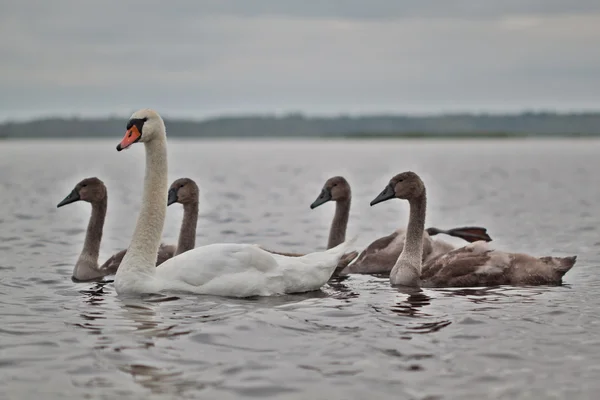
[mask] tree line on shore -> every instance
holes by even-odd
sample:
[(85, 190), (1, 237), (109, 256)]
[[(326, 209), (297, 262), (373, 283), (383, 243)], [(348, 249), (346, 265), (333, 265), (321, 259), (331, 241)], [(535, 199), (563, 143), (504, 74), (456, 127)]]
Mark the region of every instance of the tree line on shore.
[[(386, 115), (356, 116), (311, 117), (300, 114), (275, 115), (233, 116), (213, 118), (202, 120), (173, 119), (165, 118), (169, 137), (193, 138), (276, 137), (290, 138), (307, 137), (348, 137), (353, 138), (400, 137), (473, 137), (570, 136), (600, 136), (600, 112), (577, 113), (524, 112), (523, 113), (499, 115), (493, 114), (461, 114), (422, 116)], [(91, 138), (114, 137), (115, 133), (123, 131), (127, 118), (108, 117), (104, 118), (65, 118), (57, 117), (38, 119), (21, 122), (7, 122), (0, 124), (0, 138)]]

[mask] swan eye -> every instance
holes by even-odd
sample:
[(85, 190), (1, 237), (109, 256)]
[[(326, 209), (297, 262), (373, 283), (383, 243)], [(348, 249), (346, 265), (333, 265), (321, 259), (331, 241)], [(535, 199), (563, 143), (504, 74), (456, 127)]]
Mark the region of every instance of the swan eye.
[(87, 184), (82, 184), (81, 186), (82, 188), (87, 187)]

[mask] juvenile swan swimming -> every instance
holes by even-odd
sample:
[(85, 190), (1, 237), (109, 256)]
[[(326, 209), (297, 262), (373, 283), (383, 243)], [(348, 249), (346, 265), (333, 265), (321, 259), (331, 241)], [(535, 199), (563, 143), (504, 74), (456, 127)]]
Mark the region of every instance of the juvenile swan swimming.
[[(346, 234), (348, 222), (351, 199), (351, 194), (349, 186), (343, 177), (336, 177), (328, 180), (325, 187), (330, 186), (326, 192), (324, 188), (318, 198), (311, 204), (310, 208), (313, 209), (326, 202), (332, 200), (336, 202), (335, 216), (334, 216), (330, 230), (327, 245), (327, 249), (332, 248), (342, 243), (346, 240)], [(358, 255), (358, 251), (353, 251), (344, 255), (340, 260), (334, 274), (337, 275), (349, 265)], [(302, 254), (273, 252), (279, 254), (293, 256), (299, 256)]]
[(137, 222), (130, 245), (115, 276), (115, 288), (118, 294), (139, 294), (166, 291), (178, 291), (236, 297), (264, 296), (317, 290), (326, 283), (334, 271), (341, 257), (353, 241), (346, 242), (328, 251), (311, 253), (301, 257), (290, 257), (269, 253), (256, 245), (242, 244), (213, 244), (196, 248), (165, 261), (159, 269), (154, 267), (164, 224), (167, 202), (165, 194), (167, 190), (167, 142), (165, 125), (158, 113), (150, 109), (143, 109), (134, 113), (128, 123), (124, 138), (117, 146), (118, 152), (138, 142), (144, 144), (146, 156), (146, 169), (144, 181), (143, 197)]
[(415, 172), (403, 172), (393, 177), (383, 191), (372, 201), (371, 205), (395, 198), (404, 199), (409, 202), (410, 212), (404, 249), (398, 258), (390, 274), (390, 282), (395, 285), (437, 287), (455, 287), (513, 285), (542, 285), (561, 284), (563, 276), (575, 265), (576, 257), (534, 257), (526, 254), (502, 252), (490, 249), (487, 243), (480, 241), (438, 256), (423, 265), (422, 261), (424, 228), (426, 211), (426, 191), (424, 183)]
[[(406, 233), (404, 229), (398, 229), (390, 235), (377, 239), (363, 250), (356, 261), (339, 272), (343, 275), (350, 274), (371, 274), (375, 273), (382, 274), (389, 273), (398, 257), (402, 252)], [(328, 246), (330, 247), (340, 243), (345, 239), (349, 218), (351, 199), (351, 187), (345, 178), (341, 176), (335, 176), (326, 181), (318, 197), (310, 206), (313, 209), (330, 201), (335, 201), (335, 213), (331, 225)], [(486, 228), (478, 227), (463, 227), (447, 230), (432, 227), (427, 229), (428, 234), (423, 236), (424, 248), (423, 257), (425, 261), (440, 254), (447, 253), (455, 248), (451, 244), (438, 240), (434, 240), (429, 237), (441, 233), (461, 238), (469, 242), (473, 242), (478, 240), (491, 241), (491, 237), (487, 233)]]
[[(99, 279), (105, 276), (115, 274), (126, 252), (125, 248), (112, 256), (103, 264), (99, 267), (99, 253), (107, 209), (107, 190), (105, 185), (99, 178), (92, 177), (81, 180), (75, 187), (56, 207), (61, 207), (79, 201), (89, 202), (93, 208), (88, 225), (83, 248), (73, 270), (72, 277), (73, 281), (90, 281)], [(195, 247), (195, 242), (198, 207), (198, 187), (191, 179), (181, 179), (174, 182), (169, 193), (169, 205), (178, 202), (184, 205), (184, 216), (177, 246), (161, 244), (158, 251), (156, 265), (160, 265), (175, 254), (179, 254)], [(181, 200), (177, 193), (182, 192)]]

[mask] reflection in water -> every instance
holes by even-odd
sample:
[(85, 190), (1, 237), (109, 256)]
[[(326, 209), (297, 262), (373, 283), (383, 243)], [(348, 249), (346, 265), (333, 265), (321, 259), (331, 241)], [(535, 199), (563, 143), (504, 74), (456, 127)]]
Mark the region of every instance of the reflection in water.
[(519, 302), (522, 303), (532, 303), (536, 301), (536, 297), (553, 289), (552, 286), (510, 287), (512, 286), (492, 286), (494, 287), (472, 288), (464, 288), (454, 289), (450, 288), (440, 289), (435, 289), (435, 291), (442, 294), (447, 297), (464, 297), (469, 301), (476, 304), (498, 304)]
[(95, 282), (91, 288), (78, 291), (85, 296), (83, 301), (86, 304), (94, 308), (84, 310), (78, 314), (85, 321), (80, 323), (73, 323), (73, 325), (86, 330), (91, 334), (98, 335), (102, 333), (102, 326), (96, 323), (88, 322), (99, 320), (106, 319), (102, 305), (104, 307), (106, 290), (105, 289), (106, 282)]
[[(422, 308), (431, 304), (431, 298), (420, 288), (400, 287), (397, 291), (408, 295), (406, 299), (398, 302), (390, 307), (391, 311), (402, 316), (414, 318), (424, 318), (427, 320), (417, 322), (413, 320), (406, 328), (408, 333), (417, 333), (422, 334), (436, 332), (452, 323), (444, 316), (443, 318), (435, 317), (429, 314), (423, 312)], [(404, 326), (402, 323), (397, 326)]]
[(359, 297), (359, 293), (357, 292), (347, 285), (342, 282), (346, 281), (350, 276), (339, 276), (333, 278), (328, 281), (328, 286), (335, 290), (332, 296), (337, 299), (344, 300), (348, 300)]
[[(166, 302), (172, 302), (180, 299), (175, 296), (149, 295), (140, 299), (134, 298), (128, 298), (121, 301), (120, 316), (132, 322), (131, 326), (135, 328), (135, 334), (142, 334), (141, 338), (135, 341), (143, 348), (155, 347), (157, 339), (170, 338), (189, 334), (192, 330), (183, 328), (179, 324), (169, 320), (165, 321), (157, 316), (156, 309)], [(115, 360), (118, 369), (131, 375), (135, 382), (150, 390), (154, 393), (162, 393), (181, 394), (191, 388), (200, 389), (204, 386), (183, 378), (183, 372), (177, 367), (162, 368), (141, 363), (127, 357), (122, 360)], [(127, 353), (140, 347), (116, 346), (112, 349), (117, 352)]]
[[(179, 298), (175, 296), (150, 295), (142, 298), (125, 299), (121, 304), (121, 313), (117, 313), (124, 318), (132, 321), (138, 331), (142, 331), (149, 336), (161, 337), (185, 334), (186, 332), (172, 332), (176, 325), (171, 325), (164, 327), (159, 327), (159, 323), (155, 319), (154, 304), (159, 303), (178, 300)], [(106, 299), (107, 291), (105, 287), (109, 282), (96, 282), (92, 288), (78, 291), (86, 296), (84, 302), (95, 307), (78, 314), (87, 322), (74, 324), (77, 326), (91, 331), (91, 333), (98, 334), (102, 333), (102, 326), (98, 324), (93, 324), (86, 321), (93, 321), (107, 319), (104, 309), (106, 305)]]
[[(309, 212), (305, 200), (322, 182), (322, 174), (335, 165), (356, 182), (356, 207), (352, 227), (375, 237), (396, 228), (399, 205), (372, 211), (368, 203), (388, 172), (390, 158), (398, 159), (432, 177), (431, 213), (442, 226), (471, 221), (487, 224), (504, 248), (521, 248), (535, 254), (580, 255), (582, 260), (565, 278), (572, 287), (435, 289), (411, 290), (392, 288), (387, 277), (357, 276), (333, 280), (318, 292), (269, 298), (235, 299), (185, 295), (127, 299), (115, 295), (113, 282), (72, 283), (72, 262), (80, 251), (90, 208), (80, 203), (67, 214), (56, 211), (55, 202), (80, 179), (72, 165), (102, 165), (102, 180), (119, 183), (109, 190), (118, 204), (108, 215), (102, 249), (107, 255), (118, 250), (131, 234), (139, 208), (139, 196), (135, 194), (143, 173), (138, 163), (143, 154), (116, 161), (113, 142), (98, 141), (89, 152), (90, 144), (10, 141), (0, 145), (0, 163), (11, 171), (1, 176), (2, 181), (0, 219), (5, 236), (0, 247), (0, 374), (0, 392), (8, 398), (115, 399), (164, 398), (269, 398), (286, 399), (313, 398), (487, 398), (593, 398), (598, 391), (600, 297), (598, 293), (598, 230), (585, 227), (600, 227), (600, 185), (596, 185), (600, 142), (485, 142), (469, 143), (392, 141), (332, 142), (237, 142), (173, 141), (168, 146), (177, 161), (173, 176), (191, 171), (219, 171), (223, 179), (201, 178), (208, 186), (199, 219), (198, 245), (220, 242), (254, 242), (284, 249), (287, 242), (300, 250), (322, 247), (330, 224), (330, 210)], [(175, 243), (181, 226), (176, 209), (169, 211), (164, 230), (164, 242)], [(219, 196), (236, 188), (238, 196)], [(272, 193), (279, 193), (285, 201), (274, 201)]]
[[(182, 394), (189, 389), (199, 390), (204, 386), (192, 380), (182, 379), (183, 372), (176, 367), (163, 368), (142, 363), (135, 355), (138, 350), (147, 350), (156, 346), (156, 339), (172, 338), (188, 334), (192, 331), (169, 319), (165, 320), (157, 316), (157, 309), (162, 304), (181, 300), (175, 296), (150, 295), (139, 298), (110, 299), (116, 301), (119, 307), (115, 310), (106, 308), (106, 296), (111, 292), (105, 288), (106, 282), (97, 282), (91, 288), (79, 291), (85, 296), (84, 302), (95, 307), (78, 314), (85, 321), (74, 325), (98, 336), (97, 343), (93, 348), (97, 351), (104, 352), (107, 360), (115, 365), (116, 369), (130, 374), (135, 382), (155, 393), (161, 393)], [(119, 326), (111, 326), (102, 324), (108, 319), (120, 321)]]
[(419, 316), (426, 316), (427, 314), (422, 313), (421, 308), (430, 304), (431, 297), (424, 293), (422, 289), (418, 288), (403, 287), (398, 289), (398, 292), (409, 295), (406, 299), (398, 302), (390, 308), (391, 310), (396, 313), (401, 315), (414, 317)]
[(161, 303), (179, 300), (179, 298), (174, 296), (149, 295), (140, 299), (132, 298), (123, 299), (121, 303), (121, 315), (124, 319), (132, 321), (134, 326), (138, 332), (149, 338), (157, 338), (170, 337), (188, 334), (190, 330), (178, 330), (178, 324), (164, 324), (162, 320), (156, 318), (156, 313), (155, 308), (159, 306)]
[(93, 306), (97, 306), (101, 305), (104, 301), (104, 296), (106, 292), (104, 288), (108, 282), (103, 281), (101, 282), (95, 282), (93, 287), (86, 290), (78, 291), (86, 296), (85, 302)]
[(184, 395), (190, 391), (197, 391), (207, 388), (205, 384), (193, 378), (186, 378), (183, 371), (170, 370), (165, 368), (159, 368), (143, 364), (130, 364), (126, 365), (118, 366), (118, 369), (131, 375), (134, 381), (153, 393), (158, 394)]

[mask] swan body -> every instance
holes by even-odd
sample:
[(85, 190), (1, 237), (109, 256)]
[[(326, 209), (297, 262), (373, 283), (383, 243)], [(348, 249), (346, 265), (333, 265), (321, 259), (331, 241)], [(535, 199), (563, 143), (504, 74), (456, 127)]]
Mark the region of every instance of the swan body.
[[(375, 240), (362, 251), (356, 261), (344, 269), (341, 274), (389, 274), (395, 262), (403, 251), (406, 233), (404, 229), (398, 229), (391, 234)], [(423, 260), (427, 259), (433, 250), (434, 241), (425, 233), (423, 240)]]
[(136, 271), (130, 274), (120, 274), (119, 281), (114, 280), (118, 292), (153, 293), (164, 291), (186, 292), (233, 297), (268, 296), (317, 290), (329, 280), (349, 242), (345, 243), (335, 248), (321, 253), (312, 253), (298, 257), (290, 257), (271, 253), (262, 249), (257, 245), (220, 243), (199, 247), (164, 262), (152, 277), (142, 276)]
[(557, 285), (562, 283), (562, 278), (575, 264), (577, 256), (565, 257), (535, 257), (525, 254), (504, 252), (491, 249), (485, 241), (478, 241), (443, 254), (438, 255), (427, 262), (423, 264), (423, 241), (426, 210), (426, 194), (425, 185), (417, 174), (409, 171), (399, 174), (392, 178), (384, 190), (372, 201), (371, 205), (395, 198), (408, 200), (410, 207), (409, 223), (406, 232), (404, 248), (390, 272), (390, 281), (393, 285), (435, 287), (459, 287), (505, 285)]
[(127, 132), (117, 147), (118, 152), (137, 142), (144, 143), (146, 154), (146, 168), (142, 203), (131, 243), (115, 276), (115, 288), (118, 294), (139, 294), (171, 291), (237, 297), (264, 296), (317, 290), (326, 283), (333, 273), (341, 257), (354, 240), (347, 241), (327, 251), (311, 253), (300, 257), (289, 257), (267, 252), (257, 245), (245, 244), (213, 244), (196, 248), (174, 257), (163, 263), (159, 269), (153, 267), (163, 228), (167, 203), (166, 191), (167, 185), (167, 171), (166, 130), (162, 118), (154, 110), (142, 109), (133, 114), (127, 126)]
[[(407, 233), (405, 229), (401, 228), (395, 231), (391, 234), (380, 238), (374, 241), (362, 251), (356, 261), (346, 267), (341, 273), (342, 275), (351, 274), (389, 274), (393, 267), (396, 261), (403, 251)], [(455, 249), (453, 245), (440, 239), (431, 237), (430, 231), (438, 228), (427, 228), (423, 235), (423, 245), (422, 262), (425, 263), (432, 259)], [(487, 233), (485, 228), (473, 227), (453, 228), (451, 236), (459, 237), (471, 242), (481, 240), (488, 241), (492, 240)], [(471, 237), (467, 232), (470, 228), (479, 231)]]
[[(388, 235), (375, 240), (358, 255), (352, 254), (352, 258), (346, 256), (338, 267), (337, 273), (341, 275), (354, 274), (389, 274), (399, 256), (403, 251), (406, 233), (405, 229), (401, 228)], [(341, 176), (334, 176), (326, 181), (319, 195), (310, 207), (313, 209), (330, 201), (336, 202), (335, 213), (331, 225), (328, 244), (328, 249), (344, 241), (349, 218), (351, 199), (351, 189), (347, 180)], [(492, 241), (491, 237), (487, 233), (486, 228), (478, 227), (462, 227), (446, 230), (429, 227), (423, 237), (423, 261), (427, 261), (432, 258), (452, 250), (454, 246), (439, 239), (435, 240), (429, 237), (441, 233), (458, 237), (470, 242), (478, 240)]]
[(531, 285), (560, 284), (564, 274), (572, 268), (576, 261), (576, 256), (564, 257), (535, 257), (520, 253), (510, 253), (496, 250), (484, 242), (476, 242), (463, 247), (441, 255), (424, 264), (421, 275), (421, 286), (426, 287), (475, 287), (505, 285)]

